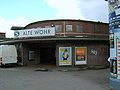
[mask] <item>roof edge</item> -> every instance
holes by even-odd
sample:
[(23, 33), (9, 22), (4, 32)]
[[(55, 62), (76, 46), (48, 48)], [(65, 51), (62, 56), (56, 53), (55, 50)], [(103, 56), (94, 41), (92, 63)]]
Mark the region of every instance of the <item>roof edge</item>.
[(58, 21), (78, 21), (87, 22), (96, 23), (109, 24), (107, 22), (95, 21), (84, 20), (78, 19), (55, 19), (51, 20), (43, 20), (30, 23), (23, 28), (25, 28), (33, 24), (40, 23), (41, 22), (45, 22)]

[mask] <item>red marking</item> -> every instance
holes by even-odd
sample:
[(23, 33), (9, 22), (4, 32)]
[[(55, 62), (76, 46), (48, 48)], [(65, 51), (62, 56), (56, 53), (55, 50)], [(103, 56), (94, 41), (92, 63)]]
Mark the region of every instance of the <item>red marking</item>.
[(120, 52), (117, 53), (120, 54)]
[(117, 46), (120, 47), (120, 45)]
[(120, 66), (117, 67), (120, 68)]

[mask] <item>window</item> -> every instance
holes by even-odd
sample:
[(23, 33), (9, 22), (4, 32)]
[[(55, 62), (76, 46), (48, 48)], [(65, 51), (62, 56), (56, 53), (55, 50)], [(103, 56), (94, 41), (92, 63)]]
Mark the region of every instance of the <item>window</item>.
[(68, 32), (72, 32), (72, 25), (66, 25), (66, 31)]
[[(95, 27), (94, 32), (97, 33), (103, 33), (103, 30), (102, 32), (103, 29), (102, 28), (104, 27), (102, 25), (98, 24), (96, 24)], [(104, 30), (104, 32), (105, 32), (105, 31)]]
[(82, 26), (81, 25), (77, 25), (76, 28), (77, 28), (77, 32), (83, 32)]
[(55, 25), (55, 31), (57, 32), (61, 32), (62, 30), (62, 25)]

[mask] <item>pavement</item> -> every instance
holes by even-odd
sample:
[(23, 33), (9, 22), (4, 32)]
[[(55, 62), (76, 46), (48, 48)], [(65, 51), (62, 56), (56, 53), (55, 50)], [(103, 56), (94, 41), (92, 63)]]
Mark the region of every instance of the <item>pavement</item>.
[(109, 69), (91, 70), (86, 69), (84, 70), (73, 70), (71, 71), (66, 69), (60, 70), (56, 68), (51, 68), (44, 71), (44, 68), (38, 67), (11, 67), (7, 68), (0, 68), (0, 90), (110, 90), (109, 87)]

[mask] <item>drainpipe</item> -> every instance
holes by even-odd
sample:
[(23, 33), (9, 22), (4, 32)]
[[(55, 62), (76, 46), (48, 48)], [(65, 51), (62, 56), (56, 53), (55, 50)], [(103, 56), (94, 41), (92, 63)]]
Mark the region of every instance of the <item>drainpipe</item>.
[(65, 28), (66, 30), (65, 25), (65, 20), (64, 23), (64, 38), (65, 36)]

